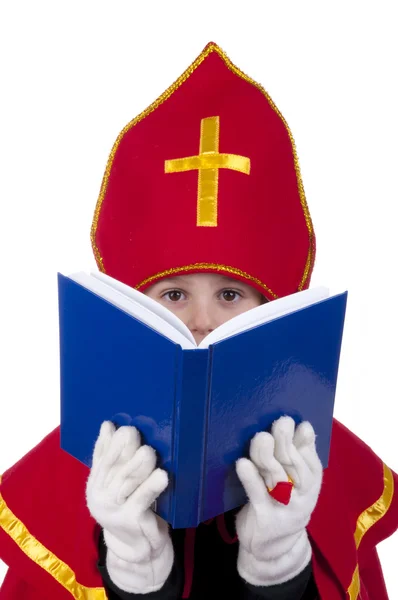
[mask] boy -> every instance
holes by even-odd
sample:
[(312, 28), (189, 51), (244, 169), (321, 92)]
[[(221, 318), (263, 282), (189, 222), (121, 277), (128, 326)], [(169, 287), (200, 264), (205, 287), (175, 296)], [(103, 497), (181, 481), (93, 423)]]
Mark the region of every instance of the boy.
[[(185, 585), (182, 591), (182, 559), (190, 560), (189, 543), (185, 533), (178, 530), (171, 532), (176, 554), (165, 522), (153, 514), (149, 507), (167, 485), (167, 474), (155, 468), (156, 458), (151, 448), (141, 446), (138, 432), (132, 427), (121, 427), (116, 433), (112, 423), (104, 423), (94, 451), (94, 461), (87, 487), (88, 506), (93, 516), (103, 527), (102, 554), (103, 558), (101, 570), (109, 588), (115, 591), (117, 598), (133, 598), (144, 593), (155, 599), (189, 597), (192, 581), (186, 574), (194, 570), (193, 598), (211, 592), (217, 596), (253, 598), (314, 598), (314, 585), (309, 583), (311, 548), (305, 528), (318, 496), (322, 475), (322, 467), (316, 452), (312, 427), (307, 423), (301, 424), (294, 435), (294, 421), (284, 417), (273, 425), (273, 435), (266, 433), (258, 434), (251, 443), (250, 460), (243, 458), (238, 462), (238, 472), (251, 503), (237, 513), (238, 544), (226, 545), (209, 525), (199, 526), (195, 549), (199, 564), (185, 565)], [(198, 343), (212, 330), (233, 316), (261, 304), (263, 299), (260, 293), (245, 283), (212, 273), (196, 273), (164, 279), (148, 288), (146, 293), (178, 315), (190, 329)], [(296, 487), (291, 502), (277, 495), (284, 489), (291, 491), (288, 475), (295, 479)], [(225, 516), (229, 526), (233, 532), (235, 510)], [(271, 490), (272, 500), (265, 487)], [(193, 536), (196, 530), (188, 530)]]
[[(89, 476), (86, 468), (59, 449), (59, 431), (52, 432), (40, 445), (4, 474), (0, 492), (0, 553), (10, 568), (0, 594), (0, 599), (137, 598), (151, 599), (212, 596), (239, 598), (300, 598), (386, 600), (387, 596), (375, 545), (397, 530), (398, 504), (394, 488), (397, 478), (369, 448), (338, 423), (334, 422), (329, 465), (321, 478), (312, 429), (308, 423), (294, 431), (291, 420), (282, 418), (275, 423), (271, 434), (261, 433), (252, 440), (249, 458), (242, 457), (236, 468), (248, 494), (248, 503), (237, 512), (235, 540), (234, 514), (227, 514), (193, 530), (171, 532), (148, 508), (167, 483), (167, 476), (155, 467), (152, 449), (141, 445), (135, 428), (115, 429), (105, 422), (95, 448), (93, 468)], [(182, 304), (180, 315), (196, 300), (201, 319), (188, 325), (198, 338), (221, 323), (210, 319), (217, 299), (236, 300), (235, 292), (254, 290), (269, 301), (306, 288), (309, 284), (315, 257), (315, 237), (303, 189), (293, 138), (286, 122), (264, 90), (235, 67), (215, 44), (209, 44), (198, 58), (164, 94), (120, 133), (111, 152), (93, 220), (92, 244), (99, 269), (147, 294), (162, 294), (161, 301)], [(216, 580), (212, 585), (207, 578), (210, 568)], [(220, 276), (231, 278), (220, 288)], [(122, 512), (127, 503), (133, 512)], [(256, 303), (262, 298), (249, 296)]]

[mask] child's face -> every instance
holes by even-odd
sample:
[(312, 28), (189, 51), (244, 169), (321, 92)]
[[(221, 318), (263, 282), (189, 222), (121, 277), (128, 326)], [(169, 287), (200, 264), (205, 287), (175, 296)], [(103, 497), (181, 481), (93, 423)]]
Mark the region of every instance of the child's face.
[(263, 303), (265, 299), (257, 290), (246, 284), (237, 280), (217, 274), (198, 273), (178, 276), (162, 280), (149, 287), (144, 293), (165, 306), (181, 319), (190, 330), (198, 345), (206, 335), (231, 318)]

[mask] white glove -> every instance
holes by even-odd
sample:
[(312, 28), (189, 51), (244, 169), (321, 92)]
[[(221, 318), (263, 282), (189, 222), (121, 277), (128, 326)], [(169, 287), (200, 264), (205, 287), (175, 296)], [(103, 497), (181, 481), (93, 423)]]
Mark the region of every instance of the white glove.
[(167, 523), (152, 511), (151, 506), (156, 499), (167, 487), (168, 479), (166, 472), (156, 467), (156, 452), (149, 446), (141, 446), (139, 433), (135, 427), (125, 426), (115, 430), (115, 426), (107, 420), (102, 425), (94, 450), (92, 468), (87, 482), (86, 491), (87, 505), (92, 516), (102, 526), (107, 550), (106, 566), (111, 579), (117, 587), (128, 592), (145, 594), (160, 589), (170, 574), (175, 557)]
[[(250, 444), (250, 460), (245, 458), (239, 459), (236, 466), (238, 475), (245, 489), (249, 501), (239, 512), (236, 519), (236, 529), (239, 541), (238, 570), (240, 576), (252, 585), (267, 586), (279, 584), (294, 578), (304, 569), (311, 559), (312, 552), (306, 529), (312, 512), (316, 505), (321, 486), (323, 469), (315, 448), (315, 433), (309, 422), (303, 422), (295, 429), (294, 419), (285, 416), (274, 422), (271, 433), (261, 432), (255, 435)], [(285, 505), (271, 497), (268, 491), (273, 489), (277, 483), (288, 481), (289, 475), (294, 484), (289, 503)]]

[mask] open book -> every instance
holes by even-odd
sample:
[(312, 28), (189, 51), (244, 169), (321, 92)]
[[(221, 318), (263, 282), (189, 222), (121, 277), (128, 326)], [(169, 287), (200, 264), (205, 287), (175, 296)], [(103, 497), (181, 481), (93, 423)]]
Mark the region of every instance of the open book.
[(99, 272), (79, 272), (67, 277), (59, 274), (59, 295), (61, 370), (61, 447), (90, 467), (94, 443), (103, 420), (113, 420), (117, 425), (130, 424), (138, 427), (145, 443), (152, 445), (158, 453), (160, 465), (170, 473), (170, 484), (157, 503), (157, 512), (175, 527), (189, 527), (245, 503), (245, 494), (235, 472), (235, 461), (246, 454), (250, 440), (257, 431), (268, 429), (274, 420), (283, 414), (289, 414), (298, 422), (305, 419), (313, 424), (317, 437), (317, 449), (323, 464), (327, 466), (334, 403), (347, 293), (331, 294), (325, 286), (307, 290), (264, 304), (234, 317), (214, 330), (197, 346), (191, 332), (177, 316), (151, 298)]
[(165, 307), (146, 295), (100, 272), (92, 271), (89, 273), (81, 272), (70, 275), (70, 278), (116, 306), (180, 345), (184, 349), (207, 348), (212, 344), (250, 328), (267, 322), (271, 320), (329, 297), (329, 289), (325, 287), (319, 287), (302, 291), (292, 295), (261, 305), (234, 317), (217, 328), (213, 331), (197, 345), (191, 332), (181, 320), (172, 312)]

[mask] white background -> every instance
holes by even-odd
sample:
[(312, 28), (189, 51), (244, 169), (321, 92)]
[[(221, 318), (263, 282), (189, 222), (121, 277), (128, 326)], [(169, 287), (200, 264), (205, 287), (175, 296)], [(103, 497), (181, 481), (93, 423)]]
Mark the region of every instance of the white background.
[[(59, 387), (56, 274), (94, 266), (88, 234), (105, 164), (114, 139), (125, 124), (154, 100), (196, 57), (208, 41), (216, 41), (242, 70), (263, 84), (287, 120), (296, 141), (306, 194), (317, 234), (318, 252), (313, 282), (350, 290), (335, 415), (366, 441), (393, 469), (398, 470), (397, 437), (397, 271), (398, 151), (397, 32), (392, 2), (267, 2), (167, 2), (77, 1), (39, 2), (3, 2), (0, 17), (1, 104), (0, 113), (0, 327), (1, 370), (0, 383), (0, 473), (6, 469), (58, 424)], [(379, 546), (390, 598), (398, 598), (397, 535)], [(6, 570), (0, 566), (0, 581)]]

